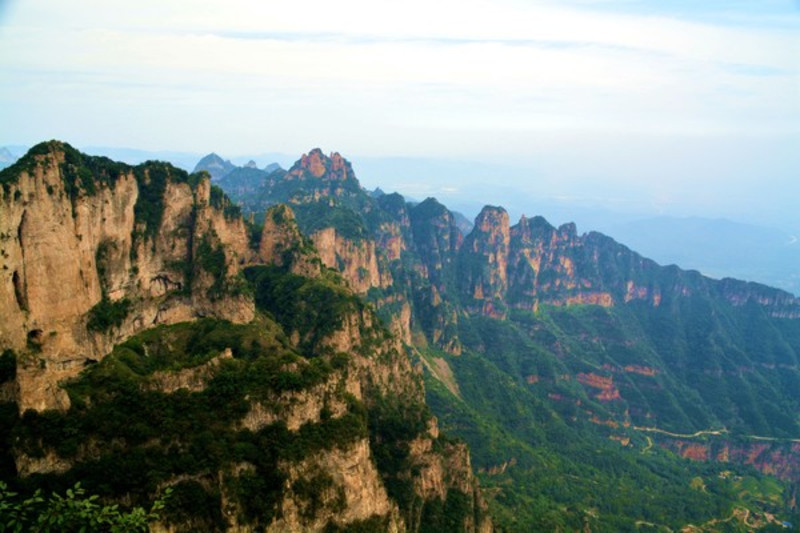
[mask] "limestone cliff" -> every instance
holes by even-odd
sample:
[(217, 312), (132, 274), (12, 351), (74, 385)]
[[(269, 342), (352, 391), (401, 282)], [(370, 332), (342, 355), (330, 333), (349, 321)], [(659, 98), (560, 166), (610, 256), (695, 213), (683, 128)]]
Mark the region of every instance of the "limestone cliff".
[(290, 208), (282, 203), (269, 209), (265, 216), (258, 252), (258, 261), (264, 264), (273, 264), (290, 268), (293, 273), (309, 277), (315, 277), (320, 274), (322, 263), (317, 252), (313, 247), (313, 243), (299, 231), (294, 214)]
[(339, 270), (356, 293), (365, 294), (371, 287), (384, 287), (391, 284), (391, 275), (387, 272), (381, 273), (378, 268), (378, 259), (373, 241), (367, 240), (355, 241), (344, 237), (333, 227), (328, 227), (315, 232), (310, 237), (319, 252), (322, 261), (325, 266)]
[[(68, 145), (53, 141), (39, 145), (15, 165), (3, 171), (0, 195), (0, 227), (4, 273), (0, 287), (0, 345), (13, 349), (19, 356), (19, 409), (67, 408), (68, 400), (58, 387), (60, 381), (77, 374), (87, 361), (101, 360), (116, 343), (147, 327), (209, 315), (240, 322), (253, 318), (253, 302), (244, 294), (234, 294), (222, 300), (213, 293), (233, 283), (242, 261), (249, 259), (248, 239), (242, 219), (231, 218), (210, 203), (210, 185), (207, 177), (193, 181), (182, 171), (158, 162), (133, 167), (82, 155)], [(117, 313), (111, 323), (100, 314)]]
[(508, 287), (508, 267), (510, 239), (509, 216), (503, 208), (486, 206), (476, 218), (474, 230), (467, 237), (461, 250), (459, 280), (462, 294), (469, 303), (467, 305), (469, 309), (491, 317), (502, 318), (507, 314), (505, 298)]

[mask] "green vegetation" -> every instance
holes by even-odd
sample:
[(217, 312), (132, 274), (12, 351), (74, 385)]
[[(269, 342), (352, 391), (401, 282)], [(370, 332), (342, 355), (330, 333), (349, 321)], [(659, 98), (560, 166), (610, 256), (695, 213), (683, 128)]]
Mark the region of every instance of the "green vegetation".
[(298, 332), (301, 340), (299, 346), (302, 352), (308, 354), (315, 352), (320, 348), (320, 341), (342, 327), (343, 321), (349, 314), (362, 311), (365, 304), (345, 287), (338, 275), (329, 275), (313, 279), (292, 274), (279, 267), (271, 266), (246, 268), (245, 275), (254, 287), (256, 303), (258, 307), (272, 314), (277, 322), (288, 332)]
[[(92, 492), (118, 497), (126, 494), (135, 505), (147, 505), (152, 493), (177, 476), (192, 480), (175, 485), (174, 501), (164, 510), (167, 521), (177, 524), (190, 522), (195, 529), (213, 530), (222, 524), (217, 483), (204, 480), (244, 462), (253, 467), (242, 475), (226, 474), (226, 487), (241, 500), (244, 515), (253, 523), (265, 525), (280, 511), (274, 507), (280, 499), (286, 474), (279, 466), (287, 461), (297, 461), (319, 450), (343, 447), (368, 435), (366, 411), (354, 401), (344, 415), (303, 425), (297, 432), (288, 431), (283, 422), (272, 423), (256, 431), (237, 429), (239, 420), (248, 412), (252, 401), (271, 401), (282, 392), (304, 390), (326, 380), (335, 368), (324, 358), (304, 359), (292, 350), (280, 327), (264, 317), (257, 324), (235, 325), (208, 319), (150, 330), (123, 343), (109, 357), (87, 369), (81, 377), (67, 386), (72, 405), (68, 413), (28, 411), (15, 425), (12, 436), (16, 449), (37, 458), (49, 451), (76, 463), (67, 473), (32, 476), (19, 481), (22, 491), (31, 492), (37, 488), (61, 491), (79, 481)], [(199, 368), (228, 347), (234, 358), (220, 361), (207, 375), (205, 386), (196, 392), (182, 388), (170, 393), (160, 391), (162, 379), (182, 370)]]
[[(98, 188), (112, 186), (121, 176), (130, 171), (130, 167), (123, 163), (116, 162), (104, 157), (90, 156), (83, 154), (66, 143), (52, 140), (38, 144), (29, 150), (29, 152), (12, 165), (0, 171), (0, 181), (7, 195), (10, 191), (10, 185), (17, 182), (20, 174), (25, 171), (31, 175), (43, 156), (60, 151), (64, 154), (64, 160), (59, 165), (65, 191), (74, 203), (80, 194), (91, 196), (97, 193)], [(55, 192), (51, 187), (47, 189), (51, 195)]]
[(215, 208), (222, 211), (226, 219), (235, 219), (241, 217), (242, 214), (241, 207), (231, 202), (222, 189), (215, 185), (211, 185), (210, 192), (210, 204)]
[(380, 516), (374, 516), (362, 521), (357, 521), (344, 526), (340, 526), (333, 522), (328, 524), (323, 531), (326, 533), (373, 533), (381, 531), (387, 531), (389, 526), (388, 519)]
[(421, 504), (414, 491), (411, 474), (414, 468), (409, 455), (409, 443), (424, 430), (430, 415), (425, 404), (406, 404), (400, 397), (380, 397), (371, 408), (369, 414), (370, 441), (376, 463), (390, 497), (397, 502), (409, 525), (415, 523), (415, 507)]
[[(774, 478), (767, 478), (748, 467), (688, 461), (653, 445), (651, 434), (638, 432), (625, 425), (629, 415), (635, 424), (690, 430), (714, 428), (723, 398), (707, 399), (666, 374), (659, 346), (650, 345), (652, 337), (625, 308), (603, 308), (596, 306), (546, 308), (537, 314), (520, 311), (512, 312), (512, 320), (461, 318), (458, 331), (466, 349), (460, 357), (445, 357), (457, 381), (461, 398), (454, 397), (440, 382), (427, 375), (428, 402), (446, 432), (461, 437), (469, 444), (474, 466), (482, 471), (481, 482), (489, 494), (495, 524), (506, 531), (578, 530), (588, 523), (593, 531), (634, 531), (638, 520), (674, 529), (690, 523), (698, 524), (730, 517), (735, 506), (786, 516), (788, 495), (776, 495)], [(580, 373), (607, 377), (621, 393), (620, 400), (598, 400), (599, 389), (583, 385), (572, 377)], [(763, 495), (745, 500), (736, 495), (743, 490), (732, 480), (743, 477), (772, 487), (771, 499), (764, 498), (765, 488), (755, 491)], [(669, 335), (673, 356), (681, 356), (674, 332)], [(667, 316), (660, 316), (660, 326), (678, 328)], [(637, 364), (642, 373), (623, 370), (625, 365)], [(734, 469), (740, 473), (725, 477), (724, 471)], [(644, 366), (657, 369), (653, 375), (643, 371)], [(758, 397), (769, 402), (768, 394)]]
[(38, 163), (36, 156), (44, 156), (48, 154), (52, 151), (58, 148), (63, 144), (57, 141), (52, 140), (40, 143), (31, 148), (28, 152), (14, 163), (0, 171), (0, 182), (6, 195), (10, 194), (10, 186), (17, 183), (21, 173), (26, 172), (32, 174)]
[(423, 507), (420, 520), (420, 533), (461, 532), (466, 531), (465, 518), (471, 516), (472, 500), (470, 496), (460, 491), (454, 489), (447, 492), (446, 500), (433, 499), (426, 501)]
[(66, 192), (74, 204), (80, 193), (91, 197), (96, 194), (99, 187), (110, 187), (131, 168), (122, 163), (118, 163), (104, 157), (87, 156), (65, 143), (61, 144), (64, 154), (64, 161), (61, 165), (61, 172)]
[(131, 307), (131, 302), (126, 298), (116, 301), (111, 301), (105, 294), (100, 301), (89, 310), (88, 317), (87, 327), (90, 331), (105, 332), (114, 327), (119, 327), (128, 315)]
[(99, 496), (95, 495), (88, 496), (79, 483), (66, 490), (65, 496), (55, 493), (46, 498), (41, 490), (37, 490), (31, 497), (22, 499), (18, 493), (10, 491), (5, 483), (0, 480), (0, 531), (19, 533), (33, 531), (44, 533), (52, 532), (77, 531), (91, 533), (100, 532), (121, 533), (144, 532), (149, 530), (149, 523), (159, 520), (160, 515), (171, 495), (171, 489), (166, 489), (162, 498), (156, 500), (148, 511), (140, 507), (127, 511), (121, 511), (118, 505), (102, 505), (98, 503)]
[(219, 241), (213, 230), (210, 234), (204, 234), (196, 248), (193, 262), (178, 263), (173, 265), (176, 270), (184, 270), (184, 285), (186, 294), (191, 291), (193, 280), (197, 279), (196, 269), (200, 268), (212, 276), (213, 280), (206, 293), (211, 300), (218, 300), (226, 296), (237, 296), (241, 294), (251, 294), (251, 288), (242, 275), (228, 276), (228, 268), (224, 246)]
[(139, 189), (139, 193), (134, 209), (135, 225), (143, 225), (142, 237), (153, 238), (161, 226), (164, 209), (164, 195), (168, 183), (171, 178), (186, 181), (188, 176), (184, 171), (177, 169), (166, 163), (149, 161), (135, 167), (134, 172)]
[(196, 262), (202, 269), (211, 274), (214, 279), (212, 286), (207, 290), (210, 297), (218, 297), (222, 295), (224, 290), (227, 271), (226, 259), (223, 247), (219, 244), (213, 244), (211, 239), (208, 235), (204, 235), (197, 247), (195, 254), (195, 258)]
[(105, 240), (99, 244), (95, 253), (95, 262), (102, 293), (105, 297), (109, 280), (108, 279), (109, 274), (108, 270), (110, 258), (109, 256), (116, 245), (111, 241)]
[(365, 222), (360, 215), (351, 209), (340, 205), (331, 206), (327, 201), (293, 206), (301, 229), (305, 234), (309, 235), (319, 230), (330, 227), (335, 228), (338, 234), (347, 239), (357, 242), (363, 241), (368, 235)]
[(260, 245), (264, 228), (263, 223), (259, 225), (245, 220), (249, 238), (249, 247), (253, 250), (258, 250)]
[(12, 349), (5, 349), (0, 356), (0, 384), (12, 381), (16, 378), (16, 355)]

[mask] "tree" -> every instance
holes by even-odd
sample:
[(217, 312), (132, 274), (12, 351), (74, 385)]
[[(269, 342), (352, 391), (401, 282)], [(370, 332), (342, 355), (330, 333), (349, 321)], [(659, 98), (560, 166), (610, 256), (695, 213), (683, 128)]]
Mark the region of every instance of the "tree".
[(71, 531), (85, 533), (115, 533), (148, 531), (148, 524), (158, 520), (167, 500), (171, 493), (171, 489), (166, 489), (163, 495), (154, 502), (149, 512), (140, 507), (127, 511), (120, 510), (118, 505), (102, 505), (98, 503), (99, 495), (88, 495), (78, 482), (73, 488), (67, 490), (65, 497), (54, 492), (49, 498), (45, 498), (41, 490), (37, 490), (31, 497), (22, 500), (18, 493), (10, 491), (5, 483), (0, 480), (0, 532), (28, 532), (45, 533)]

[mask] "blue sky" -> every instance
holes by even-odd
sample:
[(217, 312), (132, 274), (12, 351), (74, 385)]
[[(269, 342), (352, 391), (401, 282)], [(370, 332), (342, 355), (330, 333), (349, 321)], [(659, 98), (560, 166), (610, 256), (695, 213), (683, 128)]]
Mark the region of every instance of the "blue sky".
[[(236, 154), (270, 152), (299, 154), (315, 146), (350, 157), (391, 156), (463, 160), (513, 167), (516, 171), (488, 173), (483, 180), (532, 196), (584, 197), (601, 205), (646, 204), (656, 211), (695, 214), (763, 216), (784, 222), (794, 216), (800, 160), (800, 5), (797, 1), (642, 1), (410, 0), (402, 3), (379, 0), (305, 1), (115, 1), (0, 0), (0, 144), (29, 144), (55, 137), (79, 146), (96, 145)], [(379, 172), (361, 179), (388, 188), (417, 185), (416, 195), (467, 187), (454, 176), (424, 176), (383, 184)]]

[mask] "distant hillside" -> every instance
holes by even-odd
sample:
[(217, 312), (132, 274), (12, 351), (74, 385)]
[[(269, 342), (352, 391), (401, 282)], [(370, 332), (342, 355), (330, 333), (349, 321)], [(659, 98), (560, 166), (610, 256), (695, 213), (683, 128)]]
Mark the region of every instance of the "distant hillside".
[(229, 160), (224, 160), (215, 153), (211, 153), (202, 158), (194, 167), (193, 172), (207, 171), (213, 180), (217, 180), (223, 177), (236, 168)]
[(7, 147), (0, 147), (0, 170), (9, 166), (15, 162), (19, 158)]

